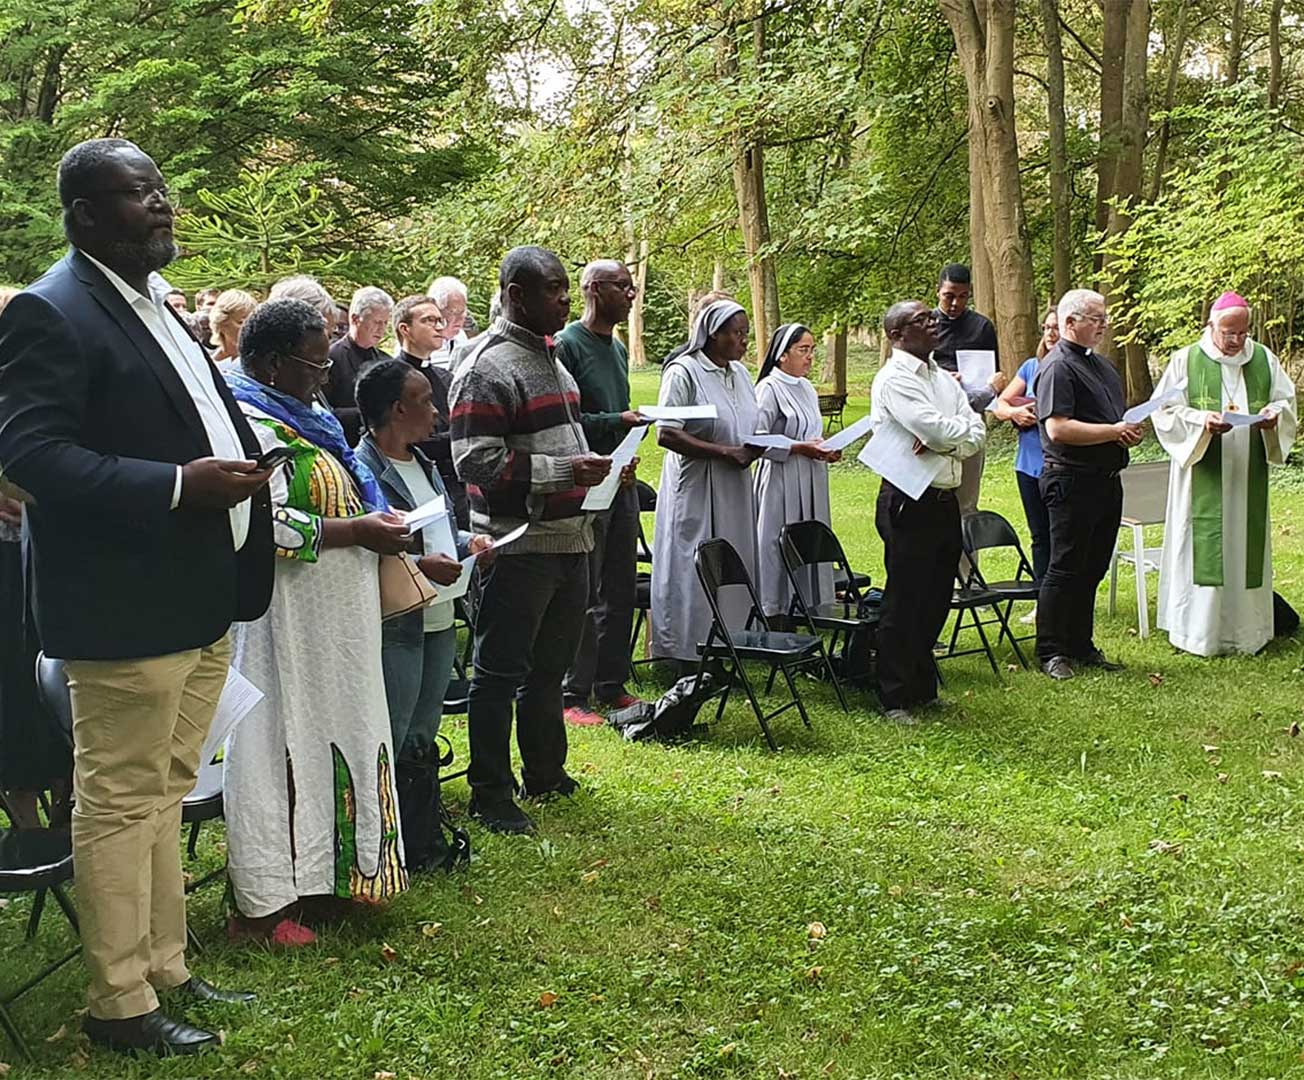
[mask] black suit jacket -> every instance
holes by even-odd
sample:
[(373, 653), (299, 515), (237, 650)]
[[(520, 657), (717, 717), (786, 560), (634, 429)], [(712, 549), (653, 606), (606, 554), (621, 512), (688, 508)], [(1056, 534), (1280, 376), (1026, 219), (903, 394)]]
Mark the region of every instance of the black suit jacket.
[[(268, 608), (275, 566), (267, 488), (253, 499), (249, 535), (240, 552), (234, 550), (227, 511), (170, 508), (177, 466), (213, 453), (196, 407), (170, 360), (115, 287), (91, 261), (75, 249), (35, 283), (12, 300), (0, 316), (0, 468), (35, 499), (26, 514), (30, 536), (29, 587), (43, 648), (52, 656), (74, 659), (142, 658), (206, 646), (221, 638), (232, 622), (256, 619)], [(215, 368), (211, 374), (249, 458), (259, 455), (258, 442)]]

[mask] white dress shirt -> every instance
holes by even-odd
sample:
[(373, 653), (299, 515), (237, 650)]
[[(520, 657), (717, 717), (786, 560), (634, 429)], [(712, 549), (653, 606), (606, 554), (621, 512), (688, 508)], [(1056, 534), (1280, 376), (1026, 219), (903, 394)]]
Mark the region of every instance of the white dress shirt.
[[(98, 267), (127, 303), (166, 355), (194, 402), (214, 456), (229, 460), (246, 460), (246, 455), (232, 420), (214, 383), (213, 368), (200, 347), (167, 309), (162, 297), (141, 294), (107, 266), (83, 251), (83, 255)], [(240, 549), (247, 538), (251, 513), (249, 500), (244, 500), (229, 510), (234, 548)], [(176, 509), (180, 501), (182, 485), (182, 469), (177, 465), (171, 508)]]
[(886, 423), (897, 423), (931, 450), (947, 459), (932, 486), (943, 490), (959, 488), (961, 480), (961, 461), (977, 453), (984, 445), (986, 430), (983, 414), (973, 411), (965, 391), (953, 376), (933, 363), (896, 348), (874, 378), (871, 393), (871, 415), (875, 429)]

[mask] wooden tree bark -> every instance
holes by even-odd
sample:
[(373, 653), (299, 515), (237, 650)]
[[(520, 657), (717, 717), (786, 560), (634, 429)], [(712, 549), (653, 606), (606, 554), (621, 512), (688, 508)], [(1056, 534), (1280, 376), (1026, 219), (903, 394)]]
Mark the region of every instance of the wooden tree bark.
[[(1124, 233), (1132, 224), (1131, 207), (1140, 196), (1144, 151), (1148, 126), (1148, 109), (1146, 72), (1150, 22), (1150, 0), (1132, 0), (1126, 26), (1121, 124), (1119, 130), (1119, 147), (1114, 178), (1111, 188), (1115, 202), (1110, 208), (1106, 233), (1110, 237)], [(1129, 402), (1136, 402), (1149, 397), (1153, 389), (1144, 345), (1128, 343), (1120, 360)], [(1106, 295), (1121, 329), (1128, 329), (1119, 301), (1126, 301), (1129, 282), (1110, 273), (1110, 264), (1106, 259)]]
[(1234, 0), (1232, 7), (1230, 39), (1227, 60), (1226, 80), (1228, 85), (1235, 85), (1240, 79), (1244, 48), (1244, 0)]
[(964, 72), (970, 107), (971, 165), (976, 158), (971, 146), (977, 140), (982, 220), (980, 234), (990, 267), (994, 317), (1003, 368), (1012, 374), (1034, 348), (1038, 339), (1036, 297), (1019, 168), (1014, 92), (1015, 0), (939, 0), (951, 29)]
[[(752, 303), (751, 334), (759, 362), (767, 347), (770, 333), (778, 324), (778, 290), (773, 255), (764, 253), (770, 242), (770, 234), (764, 182), (764, 151), (762, 141), (756, 133), (737, 128), (733, 135), (733, 178), (741, 232), (748, 264), (748, 274)], [(731, 29), (720, 35), (717, 56), (717, 67), (723, 77), (735, 81), (739, 74), (739, 53), (736, 33)], [(754, 44), (758, 68), (763, 63), (764, 47), (763, 18), (754, 23)]]
[(1277, 109), (1281, 103), (1282, 63), (1281, 34), (1282, 13), (1284, 0), (1273, 0), (1269, 16), (1269, 66), (1268, 99), (1270, 108)]
[(1065, 105), (1065, 74), (1059, 18), (1058, 0), (1041, 0), (1040, 6), (1047, 57), (1047, 70), (1049, 183), (1053, 217), (1053, 296), (1056, 300), (1071, 288), (1072, 248), (1072, 230), (1067, 151)]
[[(1103, 0), (1103, 38), (1101, 56), (1100, 95), (1100, 114), (1097, 159), (1097, 190), (1095, 206), (1095, 224), (1097, 232), (1103, 234), (1108, 227), (1109, 207), (1119, 151), (1119, 131), (1122, 121), (1124, 56), (1128, 18), (1133, 0)], [(1098, 272), (1102, 265), (1101, 255), (1095, 256), (1095, 266)]]
[(980, 312), (990, 315), (994, 312), (992, 270), (985, 243), (986, 229), (986, 220), (983, 203), (983, 185), (982, 140), (975, 135), (982, 122), (981, 109), (971, 105), (969, 124), (969, 161), (970, 207), (969, 223), (970, 239), (970, 264), (972, 280), (972, 304)]
[(629, 365), (631, 369), (641, 369), (647, 366), (644, 319), (644, 306), (648, 267), (649, 245), (648, 239), (645, 235), (640, 241), (636, 248), (631, 244), (627, 254), (627, 264), (633, 268), (633, 278), (637, 292), (627, 320)]
[(847, 394), (847, 328), (835, 326), (827, 331), (825, 337), (825, 354), (821, 370), (820, 385), (833, 387), (831, 393), (843, 395)]
[(1166, 58), (1168, 65), (1163, 104), (1163, 113), (1149, 198), (1150, 203), (1157, 201), (1162, 191), (1170, 137), (1170, 121), (1169, 117), (1175, 102), (1176, 87), (1187, 40), (1188, 4), (1182, 3), (1178, 5), (1177, 24), (1167, 45)]

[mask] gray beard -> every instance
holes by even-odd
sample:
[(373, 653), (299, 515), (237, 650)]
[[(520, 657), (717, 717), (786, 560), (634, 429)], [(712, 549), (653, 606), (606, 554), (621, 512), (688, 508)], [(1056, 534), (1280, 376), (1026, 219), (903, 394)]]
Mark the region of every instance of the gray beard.
[(178, 257), (179, 252), (173, 237), (160, 235), (142, 243), (134, 243), (126, 241), (113, 241), (106, 245), (106, 254), (110, 255), (114, 265), (123, 269), (136, 272), (143, 276), (162, 269)]

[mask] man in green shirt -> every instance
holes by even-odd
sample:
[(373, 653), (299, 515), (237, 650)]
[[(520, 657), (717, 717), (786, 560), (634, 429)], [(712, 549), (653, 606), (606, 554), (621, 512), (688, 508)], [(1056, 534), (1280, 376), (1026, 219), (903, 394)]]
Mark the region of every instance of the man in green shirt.
[[(636, 592), (636, 550), (639, 522), (639, 502), (635, 486), (619, 488), (610, 509), (594, 515), (594, 544), (589, 563), (590, 598), (584, 630), (577, 654), (564, 683), (565, 720), (576, 725), (603, 724), (603, 718), (589, 707), (590, 697), (607, 706), (624, 707), (637, 702), (625, 689), (630, 660), (629, 645)], [(649, 422), (630, 409), (627, 351), (624, 344), (614, 338), (614, 327), (626, 320), (637, 292), (628, 269), (616, 260), (599, 260), (585, 266), (580, 283), (586, 308), (580, 321), (570, 323), (555, 337), (556, 356), (576, 380), (581, 394), (581, 421), (592, 453), (610, 455), (631, 428)]]

